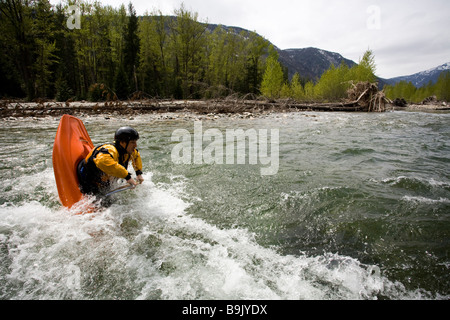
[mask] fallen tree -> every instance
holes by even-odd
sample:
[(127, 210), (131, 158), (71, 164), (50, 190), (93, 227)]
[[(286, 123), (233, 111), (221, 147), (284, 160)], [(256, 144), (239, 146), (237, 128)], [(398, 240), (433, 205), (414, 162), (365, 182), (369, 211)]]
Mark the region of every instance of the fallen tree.
[(350, 88), (347, 90), (349, 103), (360, 107), (364, 110), (362, 111), (373, 112), (382, 112), (386, 111), (386, 104), (391, 102), (385, 96), (384, 92), (378, 90), (377, 84), (368, 82), (359, 82), (356, 84), (352, 83)]
[(151, 113), (183, 112), (193, 112), (202, 114), (215, 113), (223, 114), (248, 113), (311, 111), (317, 111), (366, 112), (382, 112), (386, 110), (386, 103), (389, 103), (382, 91), (378, 91), (376, 84), (361, 82), (353, 85), (348, 91), (348, 98), (345, 102), (335, 103), (300, 103), (292, 99), (278, 100), (271, 100), (248, 95), (241, 98), (235, 94), (223, 99), (197, 100), (164, 100), (147, 98), (139, 100), (94, 102), (76, 101), (58, 102), (41, 100), (34, 102), (29, 102), (6, 100), (0, 100), (0, 117), (57, 116), (64, 114), (78, 115), (83, 114), (91, 115), (96, 114), (114, 114), (127, 115)]

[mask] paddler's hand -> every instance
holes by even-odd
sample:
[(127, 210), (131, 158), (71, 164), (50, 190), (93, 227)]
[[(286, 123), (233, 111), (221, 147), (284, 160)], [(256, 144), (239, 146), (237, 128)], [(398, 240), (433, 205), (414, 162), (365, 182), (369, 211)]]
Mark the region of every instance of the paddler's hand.
[(130, 186), (135, 187), (139, 184), (132, 178), (130, 178), (130, 179), (126, 181)]
[(144, 177), (143, 179), (142, 175), (139, 175), (135, 178), (137, 178), (137, 182), (140, 184), (142, 184), (144, 181)]

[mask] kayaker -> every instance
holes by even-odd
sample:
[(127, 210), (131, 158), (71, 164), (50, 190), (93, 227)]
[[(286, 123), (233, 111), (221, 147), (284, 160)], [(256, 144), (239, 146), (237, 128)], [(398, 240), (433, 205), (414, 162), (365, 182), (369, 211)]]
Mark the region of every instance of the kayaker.
[[(78, 176), (80, 184), (80, 189), (82, 193), (95, 195), (104, 193), (109, 190), (111, 182), (118, 178), (125, 179), (127, 183), (133, 186), (143, 182), (142, 171), (142, 160), (139, 152), (136, 148), (139, 135), (137, 131), (130, 127), (121, 127), (115, 132), (113, 144), (103, 144), (93, 149), (78, 165)], [(127, 169), (130, 159), (136, 174), (136, 180), (132, 178)]]

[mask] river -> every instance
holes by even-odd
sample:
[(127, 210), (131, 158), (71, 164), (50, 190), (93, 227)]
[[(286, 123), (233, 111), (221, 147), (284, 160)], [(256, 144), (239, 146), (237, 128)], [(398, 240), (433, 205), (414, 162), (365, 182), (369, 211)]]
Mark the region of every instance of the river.
[[(450, 112), (433, 113), (396, 111), (383, 113), (321, 113), (317, 112), (275, 113), (255, 118), (167, 117), (142, 115), (126, 118), (95, 116), (81, 116), (95, 146), (112, 140), (114, 131), (120, 126), (129, 125), (137, 129), (141, 137), (138, 144), (144, 163), (144, 184), (113, 196), (112, 205), (96, 212), (80, 215), (61, 206), (54, 178), (51, 155), (59, 118), (3, 119), (0, 134), (0, 299), (198, 299), (226, 300), (249, 299), (278, 300), (319, 299), (343, 300), (364, 299), (448, 299), (450, 295)], [(227, 130), (251, 135), (246, 145), (228, 145)]]

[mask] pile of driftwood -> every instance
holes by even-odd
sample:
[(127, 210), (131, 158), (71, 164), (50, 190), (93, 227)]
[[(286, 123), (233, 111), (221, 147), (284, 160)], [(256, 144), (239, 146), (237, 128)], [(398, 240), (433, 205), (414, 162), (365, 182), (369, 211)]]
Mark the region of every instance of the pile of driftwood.
[(378, 90), (377, 84), (368, 82), (359, 82), (356, 84), (352, 83), (350, 88), (347, 90), (349, 103), (360, 107), (364, 110), (368, 112), (382, 112), (386, 111), (386, 105), (389, 101), (385, 96), (384, 92)]
[(300, 103), (291, 99), (274, 101), (249, 95), (242, 97), (235, 95), (220, 99), (200, 100), (171, 100), (145, 99), (133, 101), (77, 102), (70, 102), (38, 101), (29, 103), (17, 101), (0, 100), (0, 118), (10, 117), (45, 116), (59, 116), (63, 114), (115, 114), (126, 115), (152, 113), (177, 112), (193, 112), (202, 114), (213, 113), (253, 113), (311, 111), (378, 112), (386, 111), (386, 104), (391, 102), (385, 96), (383, 91), (378, 90), (377, 84), (366, 82), (360, 82), (355, 84), (351, 84), (346, 101), (337, 103)]

